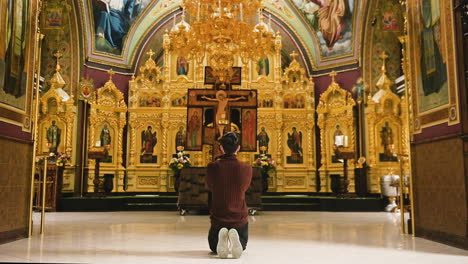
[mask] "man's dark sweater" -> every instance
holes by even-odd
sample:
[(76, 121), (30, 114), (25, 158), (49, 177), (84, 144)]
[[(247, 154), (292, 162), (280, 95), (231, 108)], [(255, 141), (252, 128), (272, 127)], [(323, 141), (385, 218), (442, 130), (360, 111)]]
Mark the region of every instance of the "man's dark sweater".
[(249, 165), (238, 160), (235, 155), (225, 155), (213, 162), (209, 163), (207, 169), (206, 186), (212, 194), (210, 213), (211, 223), (213, 227), (224, 227), (229, 228), (240, 227), (248, 223), (248, 208), (245, 199), (245, 193), (250, 185), (252, 177), (252, 167)]

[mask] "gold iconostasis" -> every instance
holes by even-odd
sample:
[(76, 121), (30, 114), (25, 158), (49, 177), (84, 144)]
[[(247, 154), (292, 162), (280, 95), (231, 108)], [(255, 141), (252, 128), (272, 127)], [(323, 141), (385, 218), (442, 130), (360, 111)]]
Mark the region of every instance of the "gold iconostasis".
[[(220, 131), (232, 130), (240, 133), (244, 143), (238, 157), (241, 161), (252, 164), (261, 152), (275, 160), (276, 172), (270, 173), (268, 191), (276, 192), (331, 192), (331, 174), (343, 174), (343, 162), (336, 158), (334, 152), (337, 136), (343, 136), (347, 148), (356, 150), (363, 144), (361, 155), (365, 157), (369, 167), (368, 190), (373, 193), (380, 193), (379, 177), (390, 172), (399, 173), (400, 164), (393, 153), (403, 153), (409, 143), (403, 140), (409, 131), (405, 125), (403, 101), (391, 89), (391, 83), (384, 70), (377, 86), (379, 90), (374, 96), (364, 92), (358, 96), (365, 98), (364, 111), (360, 117), (354, 110), (358, 104), (349, 92), (341, 88), (335, 80), (336, 73), (332, 73), (332, 81), (327, 91), (320, 96), (319, 104), (315, 103), (314, 82), (296, 60), (297, 53), (290, 54), (293, 60), (285, 70), (281, 68), (281, 39), (279, 35), (272, 53), (258, 61), (245, 64), (238, 57), (234, 75), (225, 94), (231, 102), (237, 97), (246, 102), (233, 102), (226, 113), (229, 125)], [(99, 174), (102, 183), (105, 175), (112, 175), (113, 192), (174, 192), (174, 175), (168, 165), (173, 156), (184, 147), (191, 160), (192, 166), (205, 167), (218, 153), (216, 143), (211, 143), (220, 133), (213, 124), (217, 124), (217, 103), (200, 105), (192, 109), (190, 104), (193, 100), (191, 91), (205, 93), (205, 101), (215, 101), (218, 95), (209, 97), (215, 86), (206, 63), (198, 64), (178, 55), (171, 47), (168, 35), (164, 37), (164, 66), (159, 68), (153, 58), (154, 54), (151, 50), (143, 57), (147, 60), (129, 82), (128, 106), (112, 79), (113, 72), (109, 70), (109, 81), (87, 100), (90, 106), (87, 134), (88, 149), (105, 145), (109, 151), (108, 158), (101, 161)], [(42, 97), (39, 124), (39, 141), (37, 153), (42, 154), (52, 151), (75, 153), (80, 146), (73, 145), (80, 129), (73, 100), (62, 88), (66, 85), (57, 67), (53, 78), (49, 81), (51, 89)], [(77, 161), (75, 156), (67, 166), (64, 174), (63, 187), (64, 192), (72, 192), (82, 173), (76, 169)], [(85, 160), (87, 191), (92, 192), (95, 160)], [(350, 192), (354, 191), (354, 171), (356, 159), (349, 162)], [(357, 133), (357, 121), (359, 117), (363, 123), (364, 133)], [(316, 164), (320, 153), (320, 167)]]

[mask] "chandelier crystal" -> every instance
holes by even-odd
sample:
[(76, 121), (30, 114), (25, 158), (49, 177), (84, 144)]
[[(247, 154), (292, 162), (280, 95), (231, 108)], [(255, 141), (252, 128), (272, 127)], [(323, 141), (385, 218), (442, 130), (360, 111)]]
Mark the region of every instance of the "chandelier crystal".
[[(182, 19), (180, 23), (175, 24), (169, 34), (171, 49), (178, 51), (180, 55), (194, 60), (200, 65), (207, 57), (207, 63), (212, 69), (213, 75), (221, 83), (228, 83), (233, 73), (232, 67), (235, 65), (237, 56), (241, 58), (243, 64), (247, 64), (251, 60), (257, 60), (268, 55), (275, 50), (275, 41), (280, 35), (273, 32), (270, 25), (266, 23), (262, 11), (263, 5), (261, 0), (184, 0), (182, 5), (183, 9)], [(190, 22), (187, 21), (186, 13)]]

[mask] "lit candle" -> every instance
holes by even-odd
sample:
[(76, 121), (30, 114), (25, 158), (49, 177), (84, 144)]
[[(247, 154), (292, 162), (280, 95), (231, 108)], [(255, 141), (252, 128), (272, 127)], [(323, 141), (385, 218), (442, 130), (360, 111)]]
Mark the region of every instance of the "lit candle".
[(221, 16), (222, 12), (221, 0), (219, 0), (219, 13)]

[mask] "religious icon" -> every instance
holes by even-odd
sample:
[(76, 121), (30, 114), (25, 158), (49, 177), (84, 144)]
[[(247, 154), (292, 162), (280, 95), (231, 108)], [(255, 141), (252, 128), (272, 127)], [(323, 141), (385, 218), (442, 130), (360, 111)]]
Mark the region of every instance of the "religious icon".
[(251, 109), (243, 109), (242, 126), (242, 148), (241, 146), (242, 151), (256, 151), (256, 115), (255, 110)]
[(156, 135), (157, 133), (152, 131), (152, 126), (148, 126), (146, 130), (141, 132), (141, 141), (142, 145), (140, 158), (140, 162), (143, 163), (156, 163), (157, 161), (156, 156), (153, 155), (155, 145), (157, 144), (157, 139)]
[(110, 146), (111, 142), (111, 137), (110, 132), (108, 128), (107, 124), (105, 124), (100, 134), (100, 145), (101, 147), (106, 146)]
[(149, 0), (92, 0), (94, 15), (94, 19), (96, 39), (96, 48), (101, 51), (108, 51), (109, 48), (112, 53), (121, 54), (124, 39), (133, 23), (140, 14), (143, 9), (148, 5)]
[(46, 134), (49, 150), (50, 153), (56, 153), (58, 152), (58, 148), (60, 144), (61, 136), (61, 132), (60, 128), (56, 125), (56, 120), (52, 121), (52, 125), (47, 129), (47, 133)]
[(142, 144), (142, 148), (141, 151), (142, 155), (149, 154), (153, 154), (154, 148), (157, 142), (156, 134), (157, 133), (152, 131), (152, 126), (148, 126), (146, 130), (141, 133)]
[(189, 118), (187, 130), (187, 146), (186, 144), (187, 149), (192, 150), (197, 150), (201, 149), (201, 139), (202, 137), (201, 132), (202, 122), (201, 115), (202, 109), (194, 108), (190, 109), (189, 110), (189, 115), (188, 113)]
[(235, 98), (228, 98), (226, 92), (222, 90), (221, 90), (216, 93), (216, 98), (211, 98), (206, 96), (202, 96), (201, 98), (209, 101), (214, 101), (218, 102), (216, 111), (215, 120), (216, 125), (218, 128), (219, 132), (219, 136), (222, 137), (223, 133), (224, 127), (229, 124), (229, 119), (228, 121), (226, 113), (227, 107), (229, 102), (234, 101), (238, 101), (244, 99), (246, 99), (246, 97), (242, 96)]
[(260, 154), (267, 154), (268, 150), (269, 142), (270, 140), (268, 134), (265, 129), (265, 127), (262, 127), (260, 132), (257, 136), (257, 139), (259, 143)]
[(59, 28), (62, 26), (63, 18), (63, 13), (62, 9), (48, 9), (46, 10), (45, 27), (48, 28)]
[(441, 13), (438, 0), (421, 0), (421, 19), (423, 27), (421, 30), (420, 50), (421, 54), (420, 58), (421, 66), (422, 88), (425, 96), (435, 93), (438, 93), (447, 83), (447, 66), (444, 57), (443, 45), (440, 34), (441, 20)]
[(291, 156), (287, 156), (287, 163), (292, 164), (301, 164), (303, 163), (303, 159), (302, 138), (302, 132), (298, 131), (297, 131), (296, 127), (292, 127), (292, 134), (288, 133), (288, 135), (287, 144), (290, 149), (291, 153)]
[(385, 125), (380, 132), (381, 144), (383, 148), (383, 153), (380, 153), (380, 161), (389, 161), (393, 162), (397, 161), (397, 157), (394, 154), (394, 137), (392, 128), (390, 127), (388, 122), (385, 122)]
[[(6, 34), (2, 36), (2, 40), (4, 43), (5, 50), (0, 50), (0, 89), (3, 89), (3, 92), (15, 98), (7, 103), (8, 105), (17, 107), (22, 109), (24, 106), (23, 100), (18, 99), (26, 93), (26, 84), (25, 80), (26, 76), (25, 67), (25, 61), (28, 20), (28, 9), (30, 1), (25, 0), (21, 1), (17, 0), (12, 0), (5, 3), (6, 11), (1, 13), (6, 16), (1, 18), (5, 23), (0, 23), (1, 24), (5, 25)], [(0, 97), (0, 101), (4, 99)]]
[(270, 72), (270, 66), (268, 57), (263, 57), (265, 58), (260, 58), (258, 62), (257, 63), (257, 71), (259, 76), (268, 76)]
[(173, 107), (186, 107), (187, 105), (187, 95), (184, 95), (186, 96), (174, 98), (171, 103)]
[(161, 99), (156, 96), (152, 95), (142, 95), (139, 99), (139, 106), (142, 107), (161, 107)]
[(287, 96), (286, 96), (283, 101), (284, 107), (286, 109), (295, 109), (304, 108), (305, 106), (305, 99), (303, 95), (298, 95), (294, 96), (291, 95)]
[[(232, 67), (232, 74), (230, 79), (227, 83), (230, 85), (241, 85), (242, 79), (242, 68), (240, 67)], [(204, 84), (212, 84), (214, 85), (219, 84), (219, 79), (213, 75), (213, 71), (211, 67), (205, 67), (205, 77)], [(229, 91), (229, 86), (228, 89)]]
[(398, 23), (396, 18), (395, 17), (393, 12), (385, 12), (383, 16), (382, 25), (383, 23), (382, 30), (387, 31), (398, 31), (399, 29)]
[(348, 4), (346, 0), (312, 0), (309, 1), (318, 4), (320, 8), (318, 10), (318, 22), (320, 31), (327, 45), (330, 50), (334, 47), (335, 43), (342, 38), (342, 34), (345, 30), (344, 17), (349, 10), (346, 10)]
[(189, 64), (185, 57), (181, 56), (177, 58), (177, 66), (176, 64), (177, 70), (177, 75), (188, 75), (189, 69)]
[(186, 134), (183, 127), (181, 126), (177, 132), (176, 135), (175, 139), (176, 153), (183, 151), (185, 149), (186, 141)]

